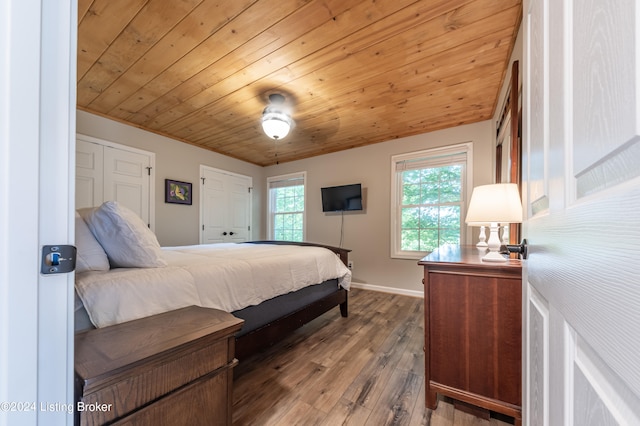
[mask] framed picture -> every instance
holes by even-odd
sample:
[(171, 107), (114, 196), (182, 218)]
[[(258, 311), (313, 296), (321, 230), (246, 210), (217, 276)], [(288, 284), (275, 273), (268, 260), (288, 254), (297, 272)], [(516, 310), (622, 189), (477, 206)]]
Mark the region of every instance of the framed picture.
[(175, 180), (165, 179), (165, 202), (169, 203), (192, 205), (192, 183), (177, 181)]

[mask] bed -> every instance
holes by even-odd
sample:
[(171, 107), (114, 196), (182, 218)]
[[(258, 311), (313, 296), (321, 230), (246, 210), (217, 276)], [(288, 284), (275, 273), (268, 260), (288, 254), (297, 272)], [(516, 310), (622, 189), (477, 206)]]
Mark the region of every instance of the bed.
[(336, 306), (340, 306), (342, 316), (348, 316), (348, 296), (351, 274), (346, 265), (349, 250), (317, 244), (264, 241), (236, 244), (221, 244), (174, 247), (160, 247), (155, 236), (134, 213), (114, 202), (108, 202), (97, 208), (80, 210), (76, 216), (76, 244), (78, 249), (76, 281), (76, 330), (107, 326), (193, 305), (225, 310), (244, 320), (245, 324), (236, 337), (236, 353), (238, 358), (243, 358), (275, 342), (290, 332)]

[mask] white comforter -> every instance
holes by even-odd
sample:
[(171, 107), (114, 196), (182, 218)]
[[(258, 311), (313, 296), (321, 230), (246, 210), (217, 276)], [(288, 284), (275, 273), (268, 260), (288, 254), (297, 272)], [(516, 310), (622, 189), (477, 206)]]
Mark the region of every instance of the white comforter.
[(221, 309), (230, 312), (258, 304), (262, 301), (331, 279), (338, 279), (338, 285), (348, 290), (351, 282), (351, 273), (334, 253), (327, 249), (316, 247), (258, 244), (213, 244), (162, 248), (168, 266), (160, 268), (121, 268), (103, 272), (91, 271), (76, 274), (76, 291), (95, 326), (103, 327), (192, 305)]

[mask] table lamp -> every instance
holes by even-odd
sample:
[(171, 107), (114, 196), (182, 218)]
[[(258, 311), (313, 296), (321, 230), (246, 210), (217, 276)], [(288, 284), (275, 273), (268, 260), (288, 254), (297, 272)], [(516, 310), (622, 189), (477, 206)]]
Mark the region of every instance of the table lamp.
[(522, 205), (517, 185), (512, 183), (505, 184), (493, 184), (474, 187), (465, 222), (470, 225), (477, 224), (490, 224), (490, 234), (487, 242), (489, 251), (482, 259), (484, 261), (501, 262), (505, 262), (507, 259), (499, 253), (501, 243), (498, 234), (499, 224), (519, 223), (522, 222)]

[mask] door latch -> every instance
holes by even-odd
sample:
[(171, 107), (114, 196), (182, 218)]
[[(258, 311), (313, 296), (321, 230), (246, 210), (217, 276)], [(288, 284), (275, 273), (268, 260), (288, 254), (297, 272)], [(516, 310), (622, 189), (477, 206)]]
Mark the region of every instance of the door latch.
[(508, 245), (506, 246), (509, 253), (518, 253), (520, 258), (523, 259), (527, 259), (528, 255), (528, 243), (526, 239), (523, 239), (521, 244), (513, 245)]
[(59, 246), (45, 245), (42, 250), (42, 256), (41, 273), (46, 274), (67, 273), (73, 271), (76, 265), (76, 247), (69, 245), (57, 245)]

